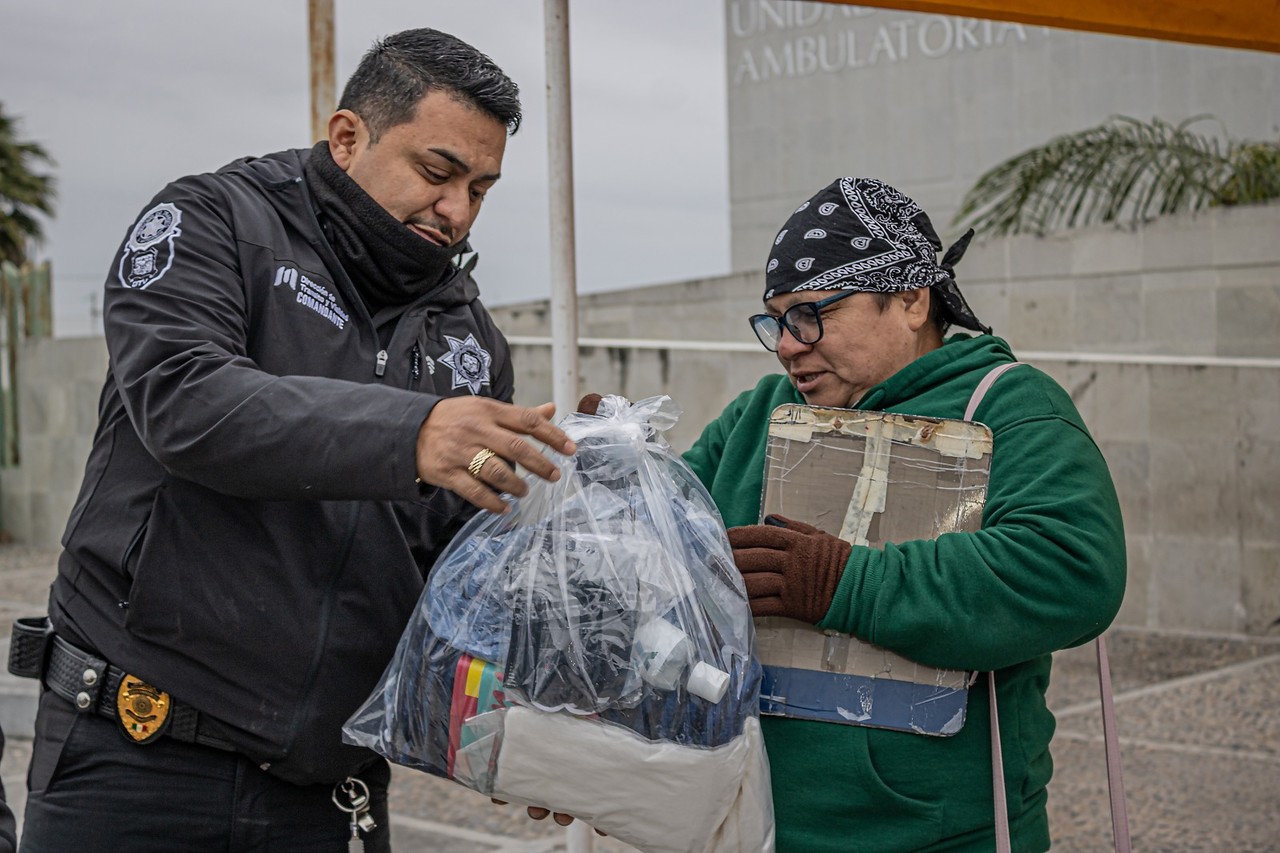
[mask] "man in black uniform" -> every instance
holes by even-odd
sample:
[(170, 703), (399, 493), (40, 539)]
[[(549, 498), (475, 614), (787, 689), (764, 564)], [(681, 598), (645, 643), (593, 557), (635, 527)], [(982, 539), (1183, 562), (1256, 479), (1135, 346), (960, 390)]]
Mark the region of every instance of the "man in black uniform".
[(111, 367), (100, 401), (100, 421), (51, 592), (40, 704), (22, 843), (24, 850), (345, 850), (353, 836), (368, 849), (389, 850), (385, 761), (341, 741), (340, 727), (378, 681), (422, 588), (424, 573), (475, 507), (503, 512), (502, 494), (527, 492), (513, 465), (552, 480), (556, 469), (526, 436), (567, 454), (575, 447), (549, 420), (552, 407), (516, 408), (508, 345), (481, 304), (462, 251), (485, 194), (498, 179), (507, 136), (521, 122), (518, 88), (491, 60), (452, 36), (422, 28), (393, 35), (371, 48), (347, 85), (324, 141), (311, 148), (240, 160), (212, 173), (181, 178), (159, 192), (131, 227), (107, 279), (104, 318)]

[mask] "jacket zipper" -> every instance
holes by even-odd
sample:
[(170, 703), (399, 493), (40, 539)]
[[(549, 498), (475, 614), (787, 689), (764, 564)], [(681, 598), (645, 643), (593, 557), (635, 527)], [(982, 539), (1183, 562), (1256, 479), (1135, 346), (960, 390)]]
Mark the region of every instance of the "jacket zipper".
[(378, 352), (376, 357), (375, 374), (376, 377), (383, 377), (385, 373), (388, 359), (388, 353), (384, 348)]
[(416, 387), (420, 381), (422, 370), (422, 356), (420, 347), (416, 342), (410, 352), (410, 373), (411, 387)]

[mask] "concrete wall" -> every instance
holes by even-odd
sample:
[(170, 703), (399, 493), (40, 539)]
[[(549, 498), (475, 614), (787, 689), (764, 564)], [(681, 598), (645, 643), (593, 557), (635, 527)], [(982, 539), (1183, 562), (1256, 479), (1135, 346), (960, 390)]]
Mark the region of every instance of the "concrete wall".
[(1274, 630), (1280, 613), (1280, 367), (1248, 367), (1031, 361), (1067, 387), (1106, 457), (1121, 500), (1128, 542), (1130, 580), (1119, 621), (1126, 625), (1264, 634)]
[[(1162, 220), (1134, 233), (1098, 228), (1045, 239), (1022, 237), (975, 246), (960, 267), (962, 286), (978, 314), (1014, 345), (1024, 359), (1049, 372), (1070, 391), (1109, 462), (1124, 508), (1132, 573), (1120, 623), (1134, 626), (1261, 634), (1276, 631), (1280, 613), (1280, 245), (1280, 204)], [(580, 300), (581, 389), (633, 398), (669, 393), (686, 411), (668, 438), (683, 450), (731, 398), (778, 365), (755, 341), (744, 319), (759, 308), (763, 284), (759, 271), (588, 296)], [(107, 354), (97, 338), (39, 341), (20, 352), (22, 467), (0, 471), (4, 527), (21, 542), (55, 545), (79, 485), (93, 429)], [(545, 301), (493, 309), (497, 321), (516, 344), (517, 400), (529, 404), (551, 399), (548, 305)]]
[[(1147, 120), (1156, 117), (1175, 123), (1200, 114), (1213, 114), (1233, 138), (1275, 139), (1280, 130), (1280, 58), (1269, 54), (871, 8), (779, 0), (725, 0), (732, 250), (732, 270), (751, 269), (763, 264), (767, 242), (798, 203), (839, 175), (883, 177), (921, 203), (945, 238), (950, 218), (978, 175), (1009, 157), (1059, 135), (1094, 126), (1117, 114)], [(1200, 132), (1213, 133), (1218, 125), (1203, 123)]]
[(41, 339), (25, 342), (19, 350), (18, 391), (20, 443), (18, 468), (0, 468), (0, 516), (4, 529), (19, 542), (44, 547), (57, 545), (77, 494), (97, 421), (97, 405), (107, 366), (106, 344), (101, 337), (65, 339)]
[[(734, 394), (755, 384), (763, 374), (777, 370), (777, 360), (758, 345), (744, 318), (759, 310), (762, 279), (758, 273), (740, 274), (582, 296), (579, 303), (581, 349), (579, 360), (580, 388), (638, 398), (667, 393), (682, 406), (685, 412), (669, 437), (675, 447), (687, 447)], [(514, 346), (517, 400), (529, 405), (553, 399), (548, 350), (546, 345)], [(549, 336), (550, 324), (547, 301), (490, 308), (500, 327), (511, 341)], [(673, 341), (673, 346), (591, 345), (591, 339), (657, 339)], [(686, 347), (709, 342), (727, 343), (737, 349), (698, 351)]]
[[(1134, 231), (1102, 226), (1042, 238), (1022, 237), (975, 243), (956, 270), (962, 289), (978, 316), (1020, 351), (1164, 356), (1280, 358), (1280, 202), (1163, 218)], [(602, 374), (611, 377), (628, 396), (646, 395), (666, 387), (686, 389), (689, 412), (717, 414), (728, 396), (751, 385), (762, 372), (776, 369), (776, 361), (758, 346), (745, 318), (760, 310), (764, 276), (755, 269), (716, 277), (579, 297), (579, 336), (584, 339), (659, 339), (673, 341), (673, 348), (583, 347), (581, 369), (584, 383)], [(502, 329), (515, 340), (549, 335), (549, 303), (541, 301), (491, 308)], [(525, 403), (551, 398), (550, 380), (534, 347), (517, 365), (517, 392)], [(715, 342), (741, 350), (707, 352), (685, 348)]]
[(1280, 358), (1280, 202), (1161, 219), (1135, 231), (1100, 227), (1047, 237), (1000, 240), (973, 247), (956, 270), (965, 294), (982, 318), (1019, 347), (1042, 350)]
[[(1276, 631), (1280, 615), (1280, 239), (1280, 204), (1162, 219), (1134, 232), (1099, 227), (1048, 238), (1019, 237), (975, 245), (958, 269), (964, 292), (980, 317), (1007, 338), (1024, 359), (1051, 374), (1071, 393), (1110, 464), (1125, 514), (1131, 576), (1120, 623), (1135, 626), (1261, 634)], [(600, 341), (581, 350), (580, 389), (638, 398), (666, 392), (686, 410), (668, 438), (684, 450), (733, 397), (779, 366), (755, 341), (744, 319), (759, 309), (764, 280), (758, 271), (721, 277), (583, 297), (579, 302), (580, 338)], [(547, 345), (529, 342), (516, 347), (518, 402), (535, 403), (552, 398)], [(534, 341), (549, 333), (548, 305), (543, 302), (494, 309), (499, 325), (516, 340)], [(626, 338), (667, 339), (673, 344), (628, 345)], [(724, 349), (688, 349), (719, 343)]]

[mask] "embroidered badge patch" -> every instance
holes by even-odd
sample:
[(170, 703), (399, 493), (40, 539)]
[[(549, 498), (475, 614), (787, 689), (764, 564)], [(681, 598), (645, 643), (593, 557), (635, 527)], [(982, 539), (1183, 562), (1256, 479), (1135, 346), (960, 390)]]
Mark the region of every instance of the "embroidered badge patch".
[(125, 244), (118, 271), (118, 281), (127, 288), (144, 289), (161, 278), (172, 267), (175, 239), (182, 234), (180, 227), (182, 216), (181, 210), (171, 203), (160, 203), (149, 210), (139, 219)]
[(451, 368), (453, 372), (451, 388), (468, 387), (473, 395), (479, 393), (481, 386), (490, 384), (490, 366), (493, 359), (488, 352), (479, 346), (473, 335), (470, 334), (463, 340), (444, 335), (450, 351), (439, 357), (438, 362)]

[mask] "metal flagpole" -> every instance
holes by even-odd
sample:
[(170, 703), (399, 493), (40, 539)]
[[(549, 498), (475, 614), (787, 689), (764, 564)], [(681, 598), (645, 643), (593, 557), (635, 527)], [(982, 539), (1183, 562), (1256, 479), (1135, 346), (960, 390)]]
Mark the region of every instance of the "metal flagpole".
[(327, 138), (327, 122), (336, 105), (336, 93), (334, 51), (334, 0), (308, 0), (311, 111), (311, 143)]
[(559, 416), (575, 411), (578, 394), (578, 346), (576, 275), (576, 259), (569, 42), (569, 17), (568, 0), (544, 0), (545, 24), (551, 281), (551, 314), (553, 398)]
[[(573, 180), (569, 24), (568, 0), (544, 0), (548, 146), (553, 401), (559, 416), (575, 411), (578, 394), (578, 345), (576, 277), (576, 253)], [(591, 828), (582, 821), (576, 821), (565, 829), (567, 853), (590, 853), (595, 847)]]

